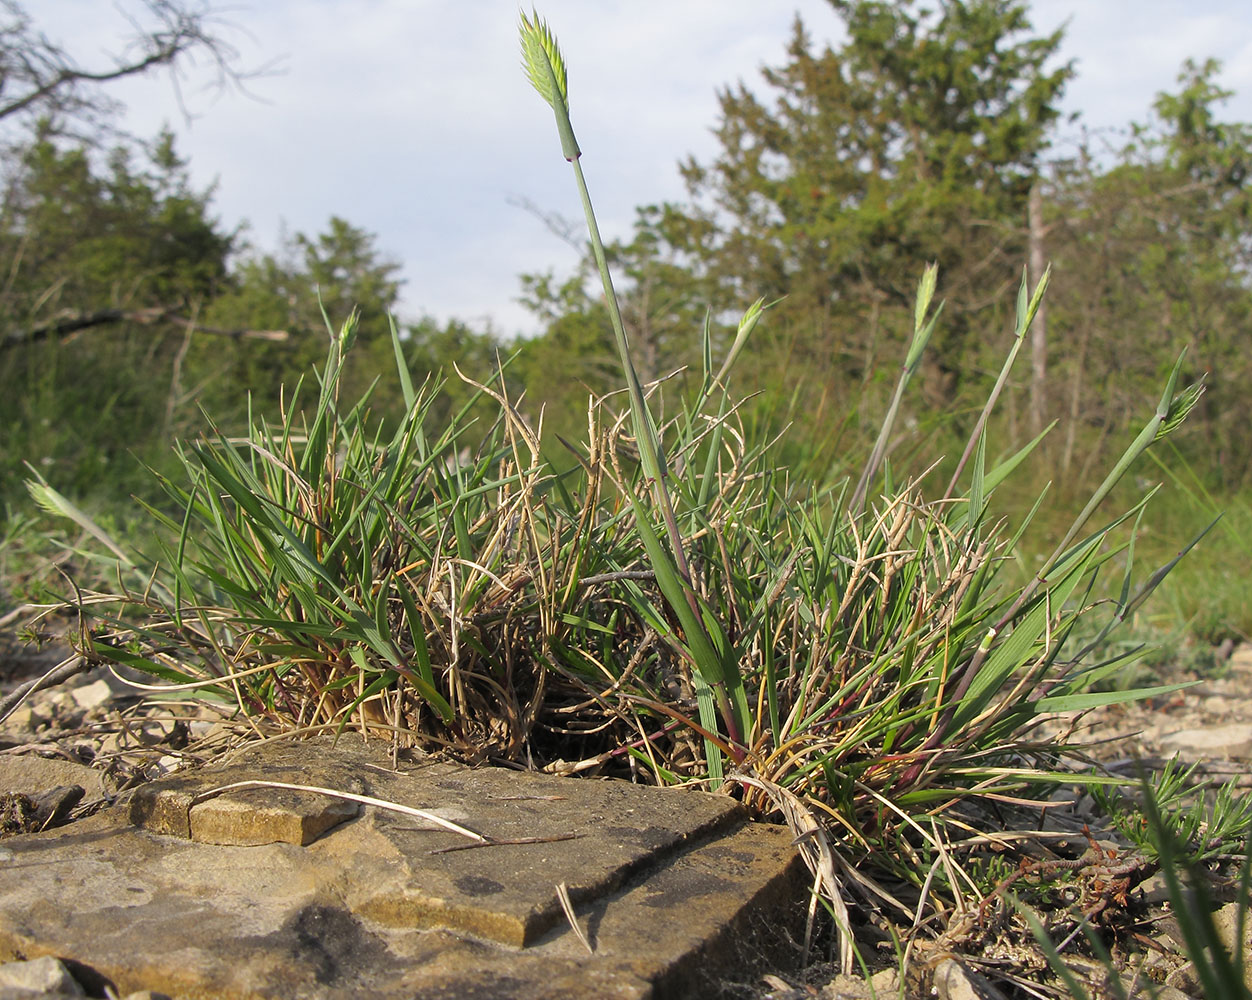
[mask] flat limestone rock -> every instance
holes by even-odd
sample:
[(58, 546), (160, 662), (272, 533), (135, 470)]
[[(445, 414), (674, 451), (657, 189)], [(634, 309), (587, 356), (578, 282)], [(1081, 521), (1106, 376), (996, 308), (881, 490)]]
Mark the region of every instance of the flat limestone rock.
[(1230, 723), (1225, 725), (1188, 729), (1171, 733), (1160, 738), (1160, 744), (1165, 751), (1182, 755), (1185, 759), (1192, 760), (1200, 758), (1225, 757), (1231, 759), (1252, 759), (1252, 723)]
[[(283, 842), (299, 846), (308, 845), (334, 826), (358, 815), (359, 803), (315, 792), (273, 787), (235, 789), (200, 801), (203, 794), (240, 781), (263, 781), (294, 785), (304, 772), (300, 767), (263, 768), (246, 764), (170, 778), (141, 787), (130, 800), (129, 817), (132, 823), (148, 830), (206, 844), (252, 846)], [(365, 786), (348, 768), (328, 768), (320, 780), (333, 782), (332, 790), (359, 795)]]
[(71, 761), (39, 757), (32, 754), (19, 755), (6, 753), (0, 755), (0, 793), (24, 794), (34, 796), (58, 786), (78, 785), (85, 790), (88, 802), (97, 801), (103, 797), (102, 772)]
[(189, 819), (191, 839), (200, 843), (245, 846), (257, 846), (269, 843), (286, 842), (301, 846), (311, 843), (332, 827), (357, 815), (360, 807), (354, 802), (280, 789), (267, 789), (271, 794), (264, 797), (254, 794), (250, 802), (224, 796), (194, 805), (190, 810)]
[[(0, 863), (0, 959), (49, 955), (71, 960), (119, 993), (148, 989), (186, 998), (493, 997), (647, 998), (698, 995), (710, 976), (732, 975), (746, 956), (761, 957), (803, 918), (807, 879), (786, 829), (747, 822), (741, 808), (726, 796), (437, 763), (392, 765), (386, 746), (345, 736), (332, 746), (330, 740), (260, 746), (227, 765), (154, 782), (129, 801), (59, 830), (5, 840), (8, 858)], [(240, 781), (267, 781), (345, 791), (407, 807), (408, 813), (306, 791), (246, 786), (203, 799), (204, 794)], [(593, 955), (572, 932), (557, 893), (565, 886)], [(463, 833), (432, 822), (430, 816), (465, 829)]]

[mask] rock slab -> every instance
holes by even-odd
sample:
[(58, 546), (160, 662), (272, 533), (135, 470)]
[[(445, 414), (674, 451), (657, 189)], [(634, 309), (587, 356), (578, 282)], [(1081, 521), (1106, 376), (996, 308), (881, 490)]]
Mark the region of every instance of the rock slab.
[[(87, 988), (127, 993), (149, 988), (178, 998), (383, 998), (598, 997), (631, 999), (698, 996), (747, 957), (778, 961), (779, 938), (803, 919), (806, 876), (784, 828), (748, 823), (739, 806), (725, 796), (436, 763), (404, 764), (396, 771), (384, 746), (344, 736), (333, 747), (330, 740), (262, 746), (229, 765), (156, 781), (130, 800), (57, 831), (8, 839), (0, 873), (0, 961), (54, 955), (98, 980)], [(355, 799), (253, 785), (214, 795), (224, 785), (264, 781), (349, 792)], [(557, 886), (564, 887), (591, 954), (570, 927)]]

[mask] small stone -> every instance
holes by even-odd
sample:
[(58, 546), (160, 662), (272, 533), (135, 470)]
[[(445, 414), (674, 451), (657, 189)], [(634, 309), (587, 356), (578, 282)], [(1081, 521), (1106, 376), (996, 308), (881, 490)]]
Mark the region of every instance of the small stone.
[(70, 692), (63, 690), (58, 690), (48, 696), (46, 704), (47, 710), (54, 720), (80, 719), (84, 712), (78, 706)]
[(21, 704), (4, 721), (3, 726), (6, 731), (14, 733), (26, 733), (33, 734), (44, 728), (50, 723), (47, 716), (38, 712), (30, 704)]
[(31, 797), (37, 809), (35, 813), (36, 830), (51, 829), (64, 823), (72, 810), (84, 796), (84, 789), (78, 785), (61, 785)]
[(71, 696), (76, 705), (84, 711), (90, 711), (109, 701), (114, 694), (109, 685), (104, 679), (99, 679), (71, 690)]
[(182, 723), (171, 720), (142, 719), (129, 722), (126, 728), (105, 737), (100, 743), (100, 755), (105, 756), (113, 756), (151, 749), (157, 747), (171, 745), (171, 741), (185, 745), (186, 730)]
[(793, 986), (779, 977), (773, 974), (762, 977), (762, 984), (769, 989), (768, 1000), (806, 1000), (807, 995), (804, 990)]
[(132, 727), (134, 735), (139, 745), (147, 747), (154, 747), (168, 742), (177, 724), (169, 720), (155, 720), (149, 719), (142, 722), (136, 727)]
[(1236, 943), (1236, 935), (1240, 922), (1240, 904), (1235, 901), (1222, 907), (1214, 916), (1214, 925), (1219, 938), (1229, 953), (1233, 955), (1241, 953), (1244, 984), (1252, 991), (1252, 913), (1245, 913), (1243, 921), (1243, 941)]
[(1146, 878), (1139, 884), (1138, 889), (1142, 894), (1143, 902), (1149, 905), (1158, 905), (1170, 899), (1167, 881), (1160, 872), (1155, 872)]
[[(1186, 937), (1175, 915), (1169, 914), (1157, 920), (1156, 928), (1159, 932), (1156, 936), (1156, 940), (1170, 947), (1179, 954), (1183, 954), (1186, 947)], [(1167, 891), (1162, 898), (1169, 899)]]
[(895, 968), (887, 968), (873, 974), (867, 982), (858, 976), (839, 974), (824, 985), (818, 995), (819, 1000), (875, 1000), (879, 998), (895, 997), (900, 996), (899, 970)]
[(1203, 699), (1202, 708), (1205, 713), (1213, 717), (1226, 717), (1232, 714), (1232, 702), (1230, 698), (1222, 694), (1214, 694)]
[(13, 962), (0, 965), (0, 988), (38, 993), (53, 993), (63, 996), (82, 997), (87, 995), (61, 962), (48, 955), (34, 960)]
[(98, 747), (97, 754), (100, 758), (107, 758), (115, 756), (123, 751), (123, 739), (121, 733), (110, 733), (101, 740)]
[(870, 988), (865, 981), (858, 977), (844, 974), (838, 974), (823, 986), (818, 996), (820, 1000), (869, 1000), (873, 995)]
[(939, 1000), (1004, 1000), (1003, 994), (998, 990), (984, 977), (967, 968), (956, 959), (949, 958), (942, 961), (934, 970), (933, 985)]
[(34, 797), (61, 786), (79, 786), (85, 790), (88, 802), (95, 801), (102, 797), (101, 772), (77, 763), (60, 759), (44, 758), (29, 754), (20, 756), (0, 755), (0, 793), (18, 793)]
[(1192, 962), (1187, 962), (1174, 970), (1166, 977), (1165, 985), (1189, 996), (1203, 996), (1203, 988)]
[(1141, 964), (1136, 970), (1142, 977), (1146, 977), (1155, 981), (1162, 981), (1177, 964), (1173, 943), (1169, 942), (1167, 947), (1160, 950), (1153, 948), (1148, 949), (1144, 956)]
[(1176, 752), (1189, 759), (1194, 759), (1198, 756), (1211, 757), (1247, 758), (1252, 757), (1252, 723), (1231, 723), (1227, 725), (1186, 729), (1163, 736), (1160, 741), (1162, 747), (1168, 752)]

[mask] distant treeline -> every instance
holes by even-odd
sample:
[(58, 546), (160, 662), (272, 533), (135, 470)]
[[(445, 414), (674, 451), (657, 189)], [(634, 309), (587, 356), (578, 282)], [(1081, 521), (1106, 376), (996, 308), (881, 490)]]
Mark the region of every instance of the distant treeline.
[[(1252, 476), (1252, 297), (1249, 290), (1252, 127), (1222, 121), (1216, 63), (1187, 62), (1174, 92), (1144, 96), (1144, 117), (1111, 142), (1061, 143), (1061, 98), (1074, 69), (1053, 63), (1063, 36), (1033, 32), (1027, 4), (1010, 0), (949, 0), (929, 14), (911, 0), (837, 2), (848, 36), (838, 48), (816, 45), (798, 20), (785, 64), (765, 70), (763, 87), (723, 89), (714, 159), (680, 165), (690, 196), (683, 202), (641, 207), (632, 233), (609, 249), (642, 377), (654, 381), (701, 366), (701, 331), (708, 322), (719, 345), (732, 333), (735, 314), (761, 295), (772, 302), (735, 389), (754, 396), (743, 412), (760, 429), (791, 428), (780, 456), (818, 478), (838, 474), (877, 426), (912, 324), (911, 303), (924, 265), (937, 261), (944, 307), (914, 405), (913, 439), (941, 443), (965, 433), (1007, 346), (1021, 271), (1052, 269), (1045, 315), (1006, 394), (996, 441), (1007, 450), (1058, 421), (1042, 452), (1054, 476), (1075, 484), (1103, 469), (1102, 456), (1121, 450), (1123, 429), (1153, 404), (1163, 374), (1185, 346), (1187, 375), (1207, 374), (1209, 390), (1177, 442), (1187, 460), (1212, 489), (1241, 490)], [(20, 504), (25, 461), (69, 495), (103, 501), (153, 489), (139, 461), (164, 469), (172, 441), (206, 430), (206, 411), (226, 433), (251, 418), (278, 419), (282, 399), (325, 353), (324, 311), (336, 323), (358, 309), (361, 331), (345, 391), (360, 391), (393, 364), (388, 315), (399, 301), (399, 265), (380, 250), (376, 236), (333, 216), (321, 234), (297, 234), (272, 253), (249, 246), (212, 214), (212, 192), (194, 189), (170, 134), (118, 145), (68, 137), (61, 118), (43, 116), (6, 149), (0, 244), (0, 503)], [(586, 427), (586, 396), (619, 389), (611, 327), (587, 260), (571, 273), (522, 275), (523, 300), (543, 323), (543, 334), (523, 341), (456, 322), (401, 321), (408, 364), (417, 378), (447, 376), (440, 413), (465, 404), (472, 391), (451, 369), (485, 380), (504, 361), (509, 389), (548, 434), (577, 440)], [(402, 406), (398, 390), (384, 377), (373, 404), (380, 419)], [(659, 390), (682, 395), (688, 383), (679, 375)], [(911, 441), (894, 453), (907, 463)]]

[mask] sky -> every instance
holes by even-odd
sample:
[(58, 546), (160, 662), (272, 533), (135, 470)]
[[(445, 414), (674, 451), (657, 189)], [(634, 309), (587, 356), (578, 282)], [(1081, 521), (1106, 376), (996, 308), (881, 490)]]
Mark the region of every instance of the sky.
[[(144, 137), (169, 124), (198, 188), (214, 185), (213, 212), (227, 229), (247, 222), (246, 240), (260, 252), (275, 252), (286, 234), (323, 232), (332, 214), (374, 234), (382, 254), (402, 265), (401, 320), (455, 318), (506, 335), (535, 331), (537, 323), (518, 302), (520, 273), (570, 272), (577, 254), (519, 201), (576, 221), (582, 214), (571, 170), (561, 156), (552, 113), (530, 87), (520, 67), (515, 0), (224, 0), (218, 33), (239, 50), (241, 66), (270, 70), (246, 82), (246, 93), (211, 88), (209, 66), (185, 66), (175, 87), (167, 74), (113, 84), (108, 92), (127, 106), (121, 126)], [(765, 94), (760, 67), (781, 65), (797, 12), (817, 44), (840, 43), (840, 23), (827, 0), (543, 0), (539, 11), (555, 33), (568, 66), (571, 112), (600, 226), (606, 239), (628, 236), (636, 207), (685, 197), (677, 164), (690, 155), (707, 162), (716, 153), (717, 90), (740, 83)], [(1219, 82), (1237, 94), (1223, 109), (1227, 120), (1252, 121), (1252, 13), (1246, 0), (1032, 0), (1032, 21), (1041, 34), (1068, 23), (1060, 59), (1077, 61), (1064, 105), (1093, 129), (1112, 129), (1146, 117), (1155, 93), (1173, 89), (1183, 59), (1215, 57), (1225, 66)], [(40, 27), (88, 70), (106, 66), (124, 44), (127, 12), (139, 14), (138, 0), (42, 0), (30, 6)]]

